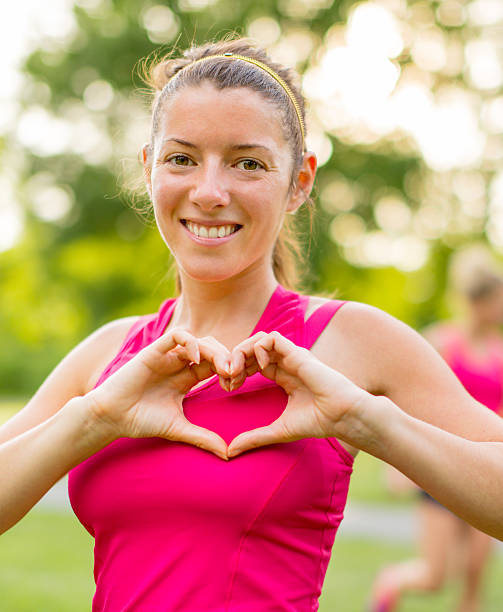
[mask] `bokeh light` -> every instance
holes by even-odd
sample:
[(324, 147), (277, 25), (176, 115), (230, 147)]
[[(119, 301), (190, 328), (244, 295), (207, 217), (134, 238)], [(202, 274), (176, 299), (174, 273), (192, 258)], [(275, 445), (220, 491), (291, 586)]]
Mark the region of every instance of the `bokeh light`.
[[(317, 154), (320, 167), (329, 167), (338, 151), (338, 144), (419, 161), (405, 176), (402, 193), (376, 184), (367, 187), (361, 177), (352, 179), (331, 169), (319, 189), (321, 207), (331, 220), (329, 235), (350, 263), (361, 266), (393, 266), (401, 270), (417, 270), (427, 259), (431, 242), (441, 240), (453, 245), (458, 237), (485, 231), (493, 246), (503, 251), (503, 180), (501, 170), (503, 158), (503, 47), (500, 42), (503, 13), (502, 0), (445, 0), (440, 3), (399, 0), (364, 1), (340, 6), (341, 21), (327, 23), (323, 36), (303, 23), (333, 8), (333, 0), (279, 0), (276, 13), (257, 7), (245, 23), (245, 33), (265, 45), (275, 60), (303, 70), (302, 86), (308, 100), (308, 147)], [(74, 4), (93, 18), (105, 37), (117, 35), (127, 27), (127, 16), (111, 11), (107, 0), (52, 0), (51, 11), (35, 0), (26, 0), (10, 10), (9, 17), (0, 24), (0, 48), (6, 61), (0, 97), (0, 133), (40, 158), (70, 154), (90, 165), (117, 165), (120, 160), (137, 159), (137, 152), (148, 136), (149, 120), (144, 104), (108, 81), (91, 65), (79, 66), (70, 79), (73, 96), (58, 107), (51, 105), (53, 93), (46, 84), (20, 77), (19, 63), (36, 45), (44, 50), (40, 60), (57, 69), (62, 50), (78, 43), (80, 35), (72, 9)], [(180, 11), (195, 14), (217, 10), (222, 0), (179, 0), (176, 5), (159, 2), (145, 3), (135, 18), (152, 44), (170, 44), (180, 35)], [(25, 187), (33, 214), (48, 223), (64, 223), (74, 209), (74, 195), (54, 178), (36, 193)], [(12, 197), (12, 203), (2, 208), (2, 219), (10, 218), (15, 229), (1, 243), (1, 249), (12, 247), (22, 232), (23, 214), (11, 212), (21, 205)], [(13, 155), (3, 175), (13, 194), (23, 168)], [(116, 227), (123, 237), (135, 235), (137, 229), (126, 216)], [(111, 130), (110, 117), (121, 129)]]
[(169, 7), (162, 5), (156, 5), (148, 8), (144, 13), (142, 17), (143, 25), (147, 31), (150, 40), (155, 43), (167, 43), (172, 41), (176, 36), (179, 30), (179, 22), (177, 17)]

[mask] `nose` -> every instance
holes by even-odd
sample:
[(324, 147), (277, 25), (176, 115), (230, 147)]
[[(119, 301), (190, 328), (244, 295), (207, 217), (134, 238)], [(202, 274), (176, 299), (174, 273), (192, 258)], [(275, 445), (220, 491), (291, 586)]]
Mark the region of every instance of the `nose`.
[(230, 202), (230, 196), (228, 188), (226, 184), (225, 171), (217, 161), (201, 165), (198, 172), (194, 173), (194, 184), (190, 192), (190, 197), (191, 201), (205, 211), (209, 211), (217, 207), (222, 207), (227, 206)]

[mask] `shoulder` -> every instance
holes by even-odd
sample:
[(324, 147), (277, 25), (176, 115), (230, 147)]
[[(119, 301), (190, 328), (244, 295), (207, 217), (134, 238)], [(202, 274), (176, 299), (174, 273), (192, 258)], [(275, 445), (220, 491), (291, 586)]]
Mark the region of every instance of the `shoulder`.
[(327, 327), (326, 334), (344, 338), (362, 351), (375, 350), (374, 355), (379, 355), (383, 351), (389, 351), (391, 347), (402, 347), (408, 343), (417, 341), (420, 335), (409, 326), (381, 309), (364, 303), (348, 301), (337, 312)]
[(343, 307), (337, 310), (336, 315), (330, 320), (324, 333), (328, 335), (337, 334), (350, 334), (354, 339), (363, 336), (368, 337), (369, 333), (376, 336), (381, 334), (383, 330), (390, 331), (394, 333), (404, 333), (406, 328), (410, 329), (407, 325), (379, 308), (360, 302), (331, 299), (310, 296), (308, 308), (306, 314), (306, 318), (324, 304), (330, 301), (337, 302), (343, 302)]
[(72, 355), (82, 363), (90, 365), (86, 370), (89, 374), (83, 382), (84, 392), (87, 392), (93, 388), (101, 373), (107, 365), (116, 355), (123, 343), (129, 331), (142, 317), (138, 316), (130, 316), (111, 321), (96, 330), (75, 348), (68, 356)]
[(403, 322), (378, 308), (364, 303), (348, 301), (337, 311), (314, 346), (317, 356), (334, 367), (348, 369), (352, 374), (351, 378), (361, 386), (372, 393), (385, 394), (390, 379), (397, 376), (399, 371), (411, 368), (417, 359), (428, 358), (435, 352), (419, 333)]
[(84, 395), (93, 388), (101, 373), (118, 351), (131, 326), (137, 321), (140, 317), (127, 317), (107, 323), (88, 336), (63, 358), (45, 380), (31, 399), (22, 410), (9, 420), (0, 430), (0, 442), (7, 440), (41, 423), (61, 409), (64, 405), (74, 397)]
[(445, 361), (426, 339), (405, 323), (377, 308), (362, 303), (348, 302), (335, 315), (319, 339), (320, 347), (315, 344), (316, 356), (360, 386), (374, 395), (385, 395), (409, 415), (466, 438), (485, 440), (501, 425), (500, 418), (492, 415), (469, 395)]
[(129, 330), (141, 318), (137, 316), (131, 316), (118, 319), (105, 324), (93, 332), (72, 349), (62, 360), (51, 373), (42, 386), (49, 384), (63, 385), (65, 380), (72, 380), (72, 395), (83, 395), (92, 389), (99, 376), (108, 363), (112, 360), (120, 348)]
[(129, 330), (134, 323), (139, 320), (139, 317), (132, 316), (115, 320), (100, 327), (83, 340), (68, 353), (56, 367), (42, 386), (49, 384), (63, 386), (68, 379), (72, 381), (72, 395), (83, 395), (92, 389), (101, 372), (117, 353)]

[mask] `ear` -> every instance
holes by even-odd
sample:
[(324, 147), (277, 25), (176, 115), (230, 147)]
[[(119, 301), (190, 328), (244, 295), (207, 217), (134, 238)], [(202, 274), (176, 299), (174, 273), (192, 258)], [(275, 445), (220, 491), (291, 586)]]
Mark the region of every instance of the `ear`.
[(314, 183), (317, 167), (317, 159), (315, 153), (307, 151), (309, 152), (304, 153), (301, 168), (299, 169), (295, 178), (293, 189), (287, 207), (287, 212), (295, 212), (309, 197)]
[(144, 171), (144, 177), (146, 185), (150, 198), (152, 197), (152, 188), (151, 177), (152, 161), (151, 157), (152, 155), (151, 148), (150, 144), (146, 143), (142, 148), (142, 159)]

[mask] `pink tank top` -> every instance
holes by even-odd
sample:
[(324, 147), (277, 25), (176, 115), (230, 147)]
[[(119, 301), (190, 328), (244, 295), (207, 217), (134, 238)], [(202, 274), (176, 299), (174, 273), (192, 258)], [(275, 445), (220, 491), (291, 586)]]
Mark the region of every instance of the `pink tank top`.
[[(109, 445), (69, 472), (69, 495), (76, 516), (95, 539), (95, 593), (92, 610), (98, 612), (239, 612), (307, 612), (316, 610), (336, 531), (344, 514), (353, 458), (336, 439), (307, 439), (255, 449), (227, 462), (192, 446), (158, 438), (138, 439), (122, 438)], [(190, 421), (218, 432), (228, 443), (240, 432), (272, 422), (283, 412), (288, 397), (280, 387), (257, 373), (233, 394), (222, 391), (215, 376), (185, 396), (184, 412)], [(253, 332), (277, 330), (298, 345), (310, 348), (343, 302), (333, 300), (324, 304), (304, 323), (308, 299), (278, 286)], [(143, 316), (130, 330), (120, 350), (98, 380), (97, 386), (140, 350), (162, 334), (174, 310), (175, 300), (166, 300), (156, 315)]]
[(445, 352), (444, 358), (465, 388), (475, 399), (495, 412), (500, 412), (502, 408), (503, 396), (503, 355), (501, 347), (495, 345), (490, 348), (487, 358), (482, 361), (471, 356), (469, 347), (457, 331), (452, 331)]

